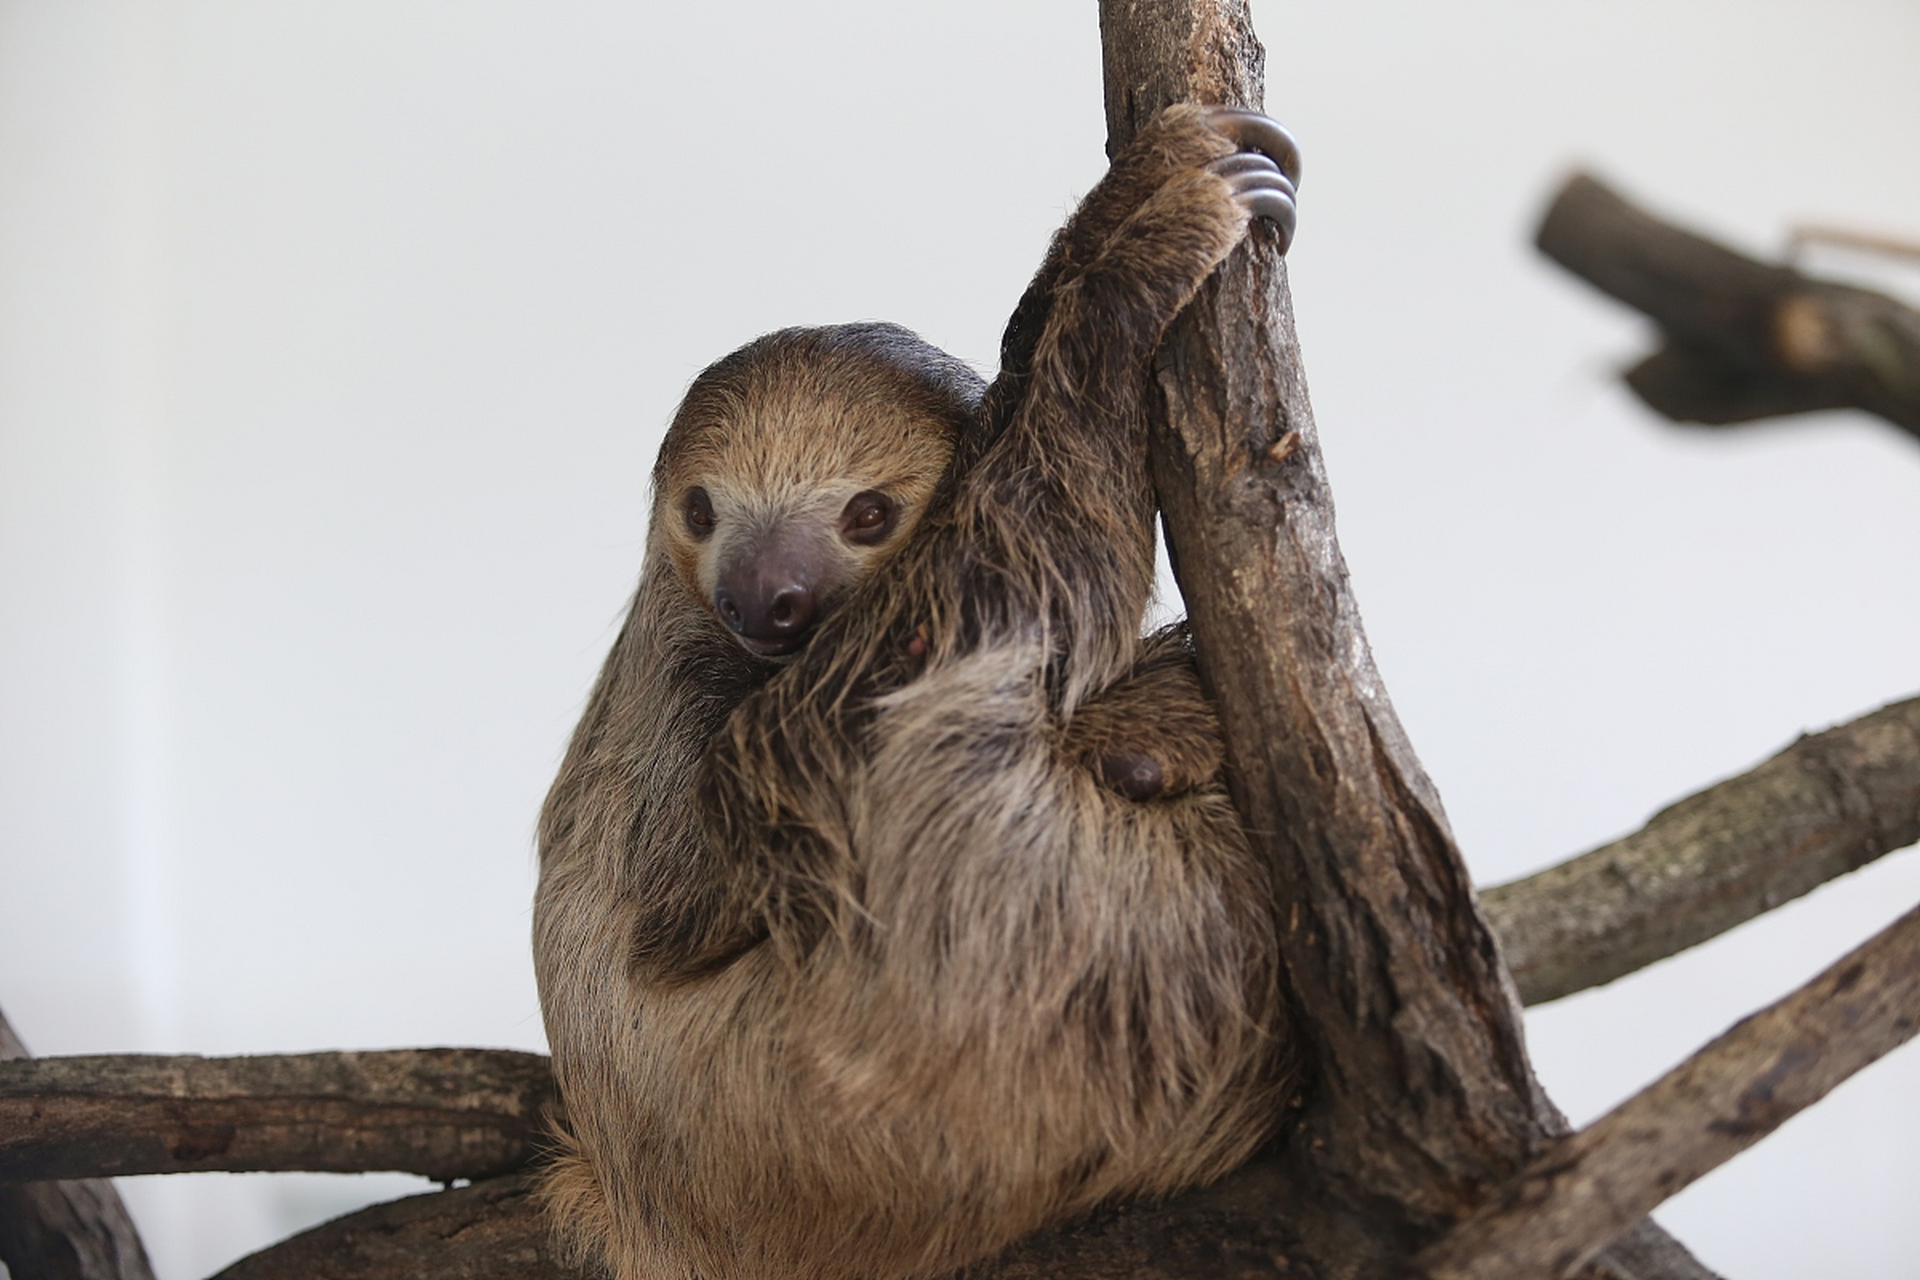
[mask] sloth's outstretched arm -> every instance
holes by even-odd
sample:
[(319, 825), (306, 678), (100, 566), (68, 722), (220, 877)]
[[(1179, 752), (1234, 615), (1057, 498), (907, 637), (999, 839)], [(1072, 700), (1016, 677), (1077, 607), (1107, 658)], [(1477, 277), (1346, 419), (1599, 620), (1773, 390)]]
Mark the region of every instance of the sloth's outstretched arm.
[[(1062, 282), (1080, 275), (1128, 217), (1152, 194), (1165, 174), (1138, 145), (1123, 153), (1103, 182), (1082, 202), (1066, 226), (1054, 236), (1042, 264), (1022, 296), (1002, 334), (999, 375), (985, 397), (974, 431), (961, 441), (959, 465), (969, 469), (983, 449), (1001, 434), (1028, 387), (1036, 348), (1050, 318), (1054, 293)], [(1251, 213), (1274, 224), (1283, 254), (1291, 240), (1295, 224), (1294, 195), (1301, 173), (1300, 153), (1292, 137), (1272, 119), (1251, 112), (1217, 108), (1202, 114), (1243, 149), (1236, 155), (1214, 161), (1215, 171), (1230, 181)], [(1199, 110), (1176, 107), (1173, 112)]]
[(1008, 329), (1007, 363), (986, 408), (1005, 423), (962, 479), (950, 518), (922, 545), (930, 562), (953, 571), (927, 604), (960, 606), (949, 641), (960, 646), (1044, 625), (1056, 712), (1069, 713), (1083, 697), (1117, 677), (1131, 660), (1152, 572), (1152, 496), (1146, 469), (1144, 400), (1151, 360), (1169, 324), (1244, 234), (1250, 216), (1278, 215), (1282, 237), (1290, 235), (1297, 151), (1278, 125), (1250, 112), (1173, 107), (1135, 140), (1057, 238), (1046, 264)]

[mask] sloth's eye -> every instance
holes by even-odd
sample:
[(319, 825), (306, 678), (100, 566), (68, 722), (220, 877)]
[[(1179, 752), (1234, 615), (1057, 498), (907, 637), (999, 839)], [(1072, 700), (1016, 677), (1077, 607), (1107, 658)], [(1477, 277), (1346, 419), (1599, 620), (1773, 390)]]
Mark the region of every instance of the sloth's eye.
[(840, 521), (841, 534), (847, 541), (864, 546), (876, 545), (888, 537), (897, 523), (898, 507), (895, 502), (879, 491), (868, 490), (855, 495), (844, 508)]
[(710, 496), (703, 488), (696, 487), (689, 492), (684, 502), (684, 519), (690, 534), (696, 538), (705, 538), (711, 534), (715, 526), (715, 517)]

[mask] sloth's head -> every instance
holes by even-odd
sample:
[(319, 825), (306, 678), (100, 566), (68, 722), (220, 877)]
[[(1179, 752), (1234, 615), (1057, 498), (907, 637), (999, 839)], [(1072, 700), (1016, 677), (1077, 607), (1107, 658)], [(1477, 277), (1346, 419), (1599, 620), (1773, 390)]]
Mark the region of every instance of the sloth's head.
[(803, 647), (815, 628), (911, 536), (939, 485), (958, 434), (985, 388), (971, 369), (896, 325), (872, 323), (776, 331), (715, 362), (696, 379), (674, 417), (655, 469), (653, 527), (684, 583), (748, 650), (764, 658), (786, 659)]

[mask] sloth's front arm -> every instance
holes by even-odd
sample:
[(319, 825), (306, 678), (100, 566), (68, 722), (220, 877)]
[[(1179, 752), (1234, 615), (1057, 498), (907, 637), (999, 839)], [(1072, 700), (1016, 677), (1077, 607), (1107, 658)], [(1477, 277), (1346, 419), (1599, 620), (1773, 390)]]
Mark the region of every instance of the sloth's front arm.
[[(704, 781), (710, 836), (740, 876), (741, 898), (777, 939), (803, 951), (827, 931), (855, 931), (875, 859), (965, 857), (970, 846), (1010, 838), (1006, 778), (1079, 761), (1035, 764), (1038, 744), (1053, 752), (1081, 710), (1126, 679), (1141, 658), (1140, 624), (1153, 579), (1152, 488), (1147, 474), (1144, 399), (1152, 357), (1170, 323), (1258, 215), (1290, 234), (1297, 153), (1280, 127), (1253, 113), (1177, 105), (1136, 138), (1066, 225), (1008, 328), (1005, 365), (957, 455), (955, 482), (896, 561), (855, 593), (792, 667), (742, 704), (712, 747)], [(950, 788), (939, 807), (940, 848), (863, 849), (853, 818), (900, 781), (900, 752), (912, 751), (915, 786)], [(1183, 786), (1206, 763), (1204, 747), (1169, 756)], [(976, 802), (979, 831), (969, 831), (969, 801)]]

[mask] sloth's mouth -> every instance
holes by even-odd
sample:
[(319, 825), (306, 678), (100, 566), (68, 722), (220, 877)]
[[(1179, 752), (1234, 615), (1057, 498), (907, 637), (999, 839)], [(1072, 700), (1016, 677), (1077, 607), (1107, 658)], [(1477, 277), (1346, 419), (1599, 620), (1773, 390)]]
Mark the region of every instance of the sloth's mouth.
[(763, 639), (736, 633), (736, 639), (750, 652), (763, 658), (790, 658), (804, 647), (811, 635), (810, 631), (801, 634), (770, 639)]

